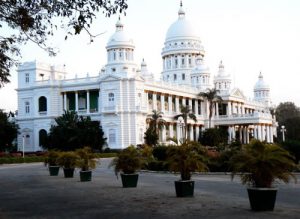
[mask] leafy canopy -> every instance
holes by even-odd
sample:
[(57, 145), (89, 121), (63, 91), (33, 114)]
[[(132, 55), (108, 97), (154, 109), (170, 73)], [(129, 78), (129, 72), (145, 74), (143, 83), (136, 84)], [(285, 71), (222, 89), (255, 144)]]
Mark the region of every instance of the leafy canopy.
[(287, 151), (277, 145), (273, 144), (273, 145), (266, 144), (257, 140), (253, 140), (250, 144), (244, 146), (244, 148), (233, 156), (230, 161), (230, 165), (232, 169), (232, 177), (241, 171), (241, 179), (243, 184), (249, 184), (255, 187), (271, 187), (275, 179), (279, 179), (288, 184), (290, 177), (294, 177), (291, 171), (295, 166), (293, 158)]
[(0, 110), (0, 151), (4, 151), (8, 150), (10, 151), (13, 147), (13, 143), (16, 138), (17, 138), (19, 126), (14, 122), (9, 120), (14, 115), (11, 113), (5, 113), (4, 111)]
[[(66, 30), (65, 40), (68, 35), (79, 34), (84, 30), (89, 34), (91, 43), (95, 36), (90, 33), (89, 28), (99, 13), (103, 13), (107, 17), (118, 12), (122, 13), (123, 11), (127, 9), (127, 0), (77, 0), (73, 1), (69, 0), (55, 0), (51, 1), (45, 0), (4, 0), (0, 2), (0, 87), (9, 82), (10, 68), (17, 63), (16, 57), (21, 55), (20, 50), (20, 45), (30, 41), (35, 43), (40, 47), (45, 50), (51, 55), (55, 55), (56, 51), (47, 45), (48, 37), (53, 35), (58, 28), (62, 28)], [(54, 18), (59, 18), (60, 22), (58, 25), (54, 22)]]

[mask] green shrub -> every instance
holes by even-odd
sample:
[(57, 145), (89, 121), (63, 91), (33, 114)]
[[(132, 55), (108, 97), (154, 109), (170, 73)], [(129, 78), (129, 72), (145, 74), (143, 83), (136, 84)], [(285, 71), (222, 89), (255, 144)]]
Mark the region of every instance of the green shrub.
[(167, 162), (161, 161), (157, 161), (156, 160), (148, 162), (147, 166), (145, 167), (149, 170), (154, 171), (167, 171), (169, 170), (169, 166)]
[(152, 151), (154, 158), (155, 158), (159, 161), (166, 161), (167, 157), (167, 154), (168, 146), (158, 146), (153, 148), (153, 153)]
[(1, 157), (0, 160), (0, 164), (6, 164), (23, 163), (27, 163), (40, 162), (44, 162), (45, 157), (40, 157), (37, 156), (33, 157), (25, 157), (24, 159), (21, 157)]

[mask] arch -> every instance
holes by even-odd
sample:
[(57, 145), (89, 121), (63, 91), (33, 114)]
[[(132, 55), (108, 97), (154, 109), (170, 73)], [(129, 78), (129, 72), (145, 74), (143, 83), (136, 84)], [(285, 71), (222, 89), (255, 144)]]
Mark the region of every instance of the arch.
[(39, 146), (41, 147), (45, 146), (45, 144), (47, 140), (47, 131), (45, 129), (41, 129), (39, 132)]
[(39, 108), (39, 112), (46, 112), (47, 110), (47, 98), (45, 96), (41, 96), (41, 98), (40, 96), (38, 100)]

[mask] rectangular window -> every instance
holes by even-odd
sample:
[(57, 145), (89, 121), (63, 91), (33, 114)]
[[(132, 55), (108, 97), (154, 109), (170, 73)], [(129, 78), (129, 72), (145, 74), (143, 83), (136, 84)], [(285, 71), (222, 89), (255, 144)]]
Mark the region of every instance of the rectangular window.
[(112, 144), (116, 143), (116, 134), (115, 129), (109, 129), (109, 143)]
[(176, 74), (172, 75), (174, 76), (174, 81), (178, 80), (177, 79), (177, 75)]
[(28, 83), (29, 83), (29, 73), (26, 73), (25, 76), (25, 82)]
[(185, 74), (183, 72), (182, 76), (182, 80), (185, 80)]
[(25, 102), (25, 113), (28, 114), (30, 113), (30, 103), (29, 102)]

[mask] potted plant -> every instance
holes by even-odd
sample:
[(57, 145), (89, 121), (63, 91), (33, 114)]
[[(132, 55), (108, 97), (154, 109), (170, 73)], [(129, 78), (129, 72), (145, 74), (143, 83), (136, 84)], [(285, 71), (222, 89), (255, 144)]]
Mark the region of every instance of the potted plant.
[(74, 170), (76, 166), (76, 164), (78, 157), (75, 152), (70, 151), (68, 152), (62, 152), (59, 154), (58, 161), (59, 166), (63, 167), (64, 173), (64, 177), (67, 178), (73, 178), (74, 172)]
[(251, 209), (257, 211), (273, 211), (276, 199), (277, 188), (273, 187), (273, 182), (278, 179), (288, 184), (291, 176), (296, 180), (295, 176), (290, 172), (295, 166), (293, 158), (287, 151), (277, 145), (264, 143), (254, 139), (249, 145), (245, 145), (240, 151), (233, 155), (230, 161), (230, 166), (232, 170), (232, 179), (236, 174), (240, 174), (241, 180), (243, 184), (249, 184), (248, 193)]
[(85, 181), (91, 181), (92, 175), (92, 169), (96, 168), (97, 162), (95, 154), (93, 153), (91, 148), (89, 147), (83, 147), (85, 148), (78, 149), (75, 151), (78, 156), (78, 158), (76, 162), (76, 167), (80, 168), (80, 180), (84, 182)]
[(60, 166), (58, 164), (58, 159), (59, 153), (58, 151), (50, 150), (52, 151), (48, 151), (45, 157), (44, 163), (46, 167), (47, 165), (48, 167), (50, 176), (56, 176), (58, 175)]
[(137, 187), (138, 175), (136, 172), (138, 170), (142, 167), (142, 159), (140, 154), (138, 150), (133, 146), (129, 146), (120, 152), (110, 165), (110, 166), (114, 166), (115, 173), (118, 177), (118, 173), (121, 172), (121, 174), (122, 184), (124, 188), (131, 187)]
[(175, 182), (175, 189), (177, 197), (192, 197), (194, 193), (194, 183), (191, 179), (192, 172), (201, 171), (206, 171), (207, 167), (204, 162), (205, 158), (204, 153), (204, 148), (197, 142), (190, 141), (186, 140), (181, 145), (177, 146), (170, 146), (167, 152), (167, 161), (169, 165), (170, 170), (176, 173), (180, 171), (181, 179)]

